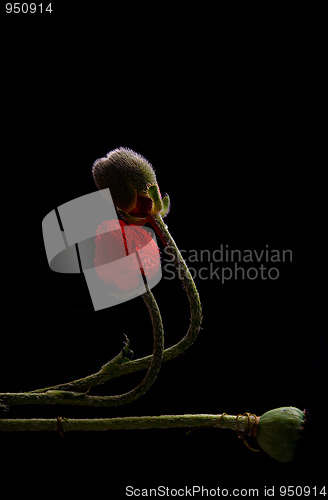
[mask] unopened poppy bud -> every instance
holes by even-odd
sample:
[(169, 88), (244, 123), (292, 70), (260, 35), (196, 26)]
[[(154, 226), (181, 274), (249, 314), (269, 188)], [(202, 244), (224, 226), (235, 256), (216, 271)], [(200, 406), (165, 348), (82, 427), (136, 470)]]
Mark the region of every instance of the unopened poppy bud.
[(263, 414), (259, 420), (256, 439), (261, 448), (273, 458), (281, 462), (290, 462), (294, 457), (296, 449), (307, 423), (307, 414), (306, 409), (302, 411), (294, 407), (281, 407), (269, 411)]
[(93, 177), (99, 190), (109, 188), (113, 201), (117, 208), (125, 213), (131, 215), (134, 223), (144, 223), (146, 218), (151, 215), (159, 215), (163, 216), (168, 212), (169, 204), (169, 200), (167, 196), (162, 199), (158, 186), (154, 170), (150, 163), (141, 155), (127, 148), (119, 148), (110, 152), (103, 158), (96, 160), (92, 168)]

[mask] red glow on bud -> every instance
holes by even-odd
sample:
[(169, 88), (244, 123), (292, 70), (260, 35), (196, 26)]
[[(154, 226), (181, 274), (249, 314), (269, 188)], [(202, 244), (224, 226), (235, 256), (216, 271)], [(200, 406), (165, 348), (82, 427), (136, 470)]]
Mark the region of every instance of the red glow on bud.
[(137, 199), (136, 206), (129, 213), (138, 217), (146, 217), (150, 215), (152, 210), (153, 202), (151, 198), (138, 195), (137, 194)]
[[(100, 279), (108, 283), (116, 285), (119, 290), (124, 291), (131, 291), (143, 283), (141, 273), (149, 279), (153, 278), (159, 270), (159, 252), (156, 241), (154, 241), (151, 235), (144, 227), (140, 226), (129, 225), (122, 221), (117, 221), (109, 220), (104, 222), (97, 228), (97, 235), (95, 239), (95, 257), (94, 262), (96, 271)], [(134, 254), (139, 253), (139, 258), (135, 258)], [(125, 258), (130, 255), (132, 258)]]

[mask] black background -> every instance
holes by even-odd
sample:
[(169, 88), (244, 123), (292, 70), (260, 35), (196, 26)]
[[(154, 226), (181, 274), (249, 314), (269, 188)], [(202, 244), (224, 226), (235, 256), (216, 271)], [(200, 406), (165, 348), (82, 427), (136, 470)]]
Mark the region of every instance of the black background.
[[(126, 333), (137, 358), (151, 352), (151, 326), (141, 297), (106, 311), (94, 312), (83, 276), (51, 273), (44, 250), (41, 227), (42, 218), (56, 206), (95, 190), (90, 168), (95, 160), (118, 146), (130, 147), (145, 156), (154, 166), (161, 191), (171, 196), (171, 211), (165, 220), (180, 249), (215, 250), (221, 245), (242, 249), (292, 249), (293, 263), (279, 264), (280, 275), (278, 280), (196, 280), (204, 312), (203, 328), (196, 343), (185, 354), (164, 365), (156, 382), (143, 398), (125, 407), (110, 409), (14, 407), (2, 416), (80, 417), (201, 413), (262, 413), (274, 407), (289, 405), (308, 409), (313, 422), (308, 439), (294, 463), (277, 463), (263, 453), (251, 453), (230, 431), (198, 430), (187, 435), (185, 430), (137, 431), (73, 434), (1, 434), (1, 474), (12, 482), (12, 491), (42, 493), (46, 487), (55, 493), (105, 495), (109, 498), (124, 498), (125, 486), (148, 488), (163, 485), (175, 488), (198, 484), (210, 488), (260, 488), (284, 485), (324, 485), (324, 424), (327, 342), (319, 317), (323, 304), (319, 287), (321, 235), (316, 230), (319, 179), (316, 171), (318, 148), (323, 136), (317, 126), (316, 94), (310, 84), (317, 67), (308, 47), (306, 29), (301, 39), (280, 24), (262, 44), (265, 24), (255, 33), (247, 28), (238, 39), (235, 31), (222, 31), (223, 19), (215, 27), (208, 12), (199, 20), (195, 11), (193, 20), (168, 16), (157, 40), (153, 38), (160, 23), (157, 15), (143, 24), (135, 24), (132, 14), (124, 24), (112, 17), (107, 30), (55, 23), (50, 29), (9, 27), (3, 37), (5, 51), (2, 92), (3, 152), (3, 322), (1, 348), (0, 392), (23, 391), (71, 380), (95, 372), (121, 349)], [(162, 312), (167, 346), (177, 342), (187, 331), (189, 319), (188, 303), (178, 280), (162, 280), (153, 291)], [(112, 394), (132, 388), (143, 376), (139, 373), (112, 382), (92, 393)]]

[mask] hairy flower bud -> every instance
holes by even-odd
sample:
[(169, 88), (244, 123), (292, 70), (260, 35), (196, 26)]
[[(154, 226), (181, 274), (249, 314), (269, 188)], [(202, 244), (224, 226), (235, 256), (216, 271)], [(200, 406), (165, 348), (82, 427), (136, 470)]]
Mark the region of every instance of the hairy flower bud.
[(302, 435), (307, 421), (306, 419), (307, 415), (306, 409), (302, 411), (294, 407), (281, 407), (269, 411), (263, 414), (259, 420), (256, 439), (261, 448), (273, 458), (281, 462), (286, 462), (291, 461), (294, 457), (297, 446)]
[(127, 148), (118, 148), (108, 153), (106, 156), (95, 161), (92, 168), (92, 173), (98, 189), (102, 189), (109, 188), (114, 203), (118, 209), (132, 216), (132, 222), (142, 224), (144, 223), (146, 218), (151, 215), (159, 215), (164, 216), (168, 212), (169, 204), (169, 200), (167, 196), (162, 199), (158, 186), (154, 170), (150, 163), (141, 155)]

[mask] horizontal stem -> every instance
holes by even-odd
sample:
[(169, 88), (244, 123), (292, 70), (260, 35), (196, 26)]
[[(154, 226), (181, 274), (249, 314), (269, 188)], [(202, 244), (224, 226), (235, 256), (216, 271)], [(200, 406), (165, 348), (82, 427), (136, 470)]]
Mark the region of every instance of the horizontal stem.
[[(230, 429), (240, 433), (244, 433), (248, 431), (249, 427), (254, 424), (255, 415), (249, 416), (238, 416), (222, 414), (186, 414), (182, 415), (173, 415), (151, 416), (112, 418), (78, 419), (60, 419), (61, 431), (99, 431), (116, 430), (139, 429), (157, 429), (180, 428), (195, 428), (210, 427)], [(58, 419), (0, 419), (0, 431), (54, 431), (58, 430)]]

